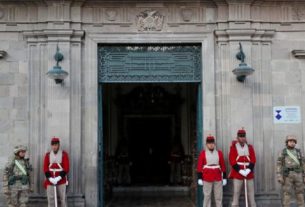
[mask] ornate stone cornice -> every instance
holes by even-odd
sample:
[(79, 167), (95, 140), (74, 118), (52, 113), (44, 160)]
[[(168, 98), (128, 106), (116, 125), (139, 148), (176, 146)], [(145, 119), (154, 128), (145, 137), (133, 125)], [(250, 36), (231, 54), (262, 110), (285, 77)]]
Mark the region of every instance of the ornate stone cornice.
[(213, 2), (217, 5), (227, 5), (227, 1), (225, 0), (213, 0)]
[(254, 2), (256, 0), (227, 0), (225, 1), (229, 4), (250, 4)]

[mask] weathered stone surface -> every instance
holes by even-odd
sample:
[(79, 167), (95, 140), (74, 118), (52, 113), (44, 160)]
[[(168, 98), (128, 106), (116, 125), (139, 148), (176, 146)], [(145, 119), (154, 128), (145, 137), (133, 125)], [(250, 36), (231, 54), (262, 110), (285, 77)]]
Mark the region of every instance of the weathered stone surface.
[[(69, 192), (71, 202), (75, 201), (74, 205), (93, 207), (97, 206), (98, 194), (98, 157), (97, 70), (97, 44), (102, 43), (185, 43), (194, 42), (202, 44), (203, 136), (209, 133), (215, 133), (219, 147), (227, 154), (230, 141), (235, 138), (236, 130), (244, 125), (249, 135), (249, 141), (257, 148), (256, 190), (258, 197), (258, 206), (271, 206), (278, 205), (279, 186), (274, 179), (274, 163), (278, 153), (284, 145), (284, 137), (289, 133), (295, 133), (300, 139), (299, 146), (304, 151), (304, 121), (305, 113), (301, 114), (303, 123), (294, 125), (273, 124), (272, 107), (283, 105), (299, 105), (302, 112), (305, 106), (305, 63), (303, 59), (295, 59), (291, 50), (304, 50), (305, 44), (304, 36), (305, 2), (301, 0), (294, 4), (284, 0), (279, 3), (270, 0), (256, 1), (192, 1), (180, 1), (166, 0), (155, 3), (146, 1), (128, 2), (84, 0), (86, 1), (38, 1), (33, 4), (27, 1), (23, 4), (5, 1), (1, 2), (0, 19), (0, 50), (4, 50), (7, 54), (0, 62), (0, 171), (15, 144), (24, 143), (30, 147), (29, 155), (34, 162), (35, 174), (35, 194), (39, 197), (33, 197), (33, 206), (41, 206), (45, 203), (44, 190), (41, 186), (43, 178), (41, 171), (42, 156), (49, 148), (49, 138), (54, 135), (61, 137), (63, 141), (62, 146), (71, 153), (72, 168), (70, 173), (71, 185)], [(246, 78), (244, 83), (237, 82), (232, 70), (240, 63), (235, 59), (239, 41), (243, 44), (246, 55), (246, 62), (256, 70), (254, 74)], [(53, 57), (57, 43), (64, 54), (64, 60), (60, 64), (64, 70), (68, 71), (69, 75), (62, 85), (57, 85), (46, 77), (46, 72), (56, 64)], [(159, 13), (154, 17), (162, 21), (149, 24), (136, 16), (150, 9)], [(160, 200), (160, 205), (172, 205), (170, 199), (168, 204)], [(0, 196), (0, 206), (4, 206), (4, 199)], [(182, 133), (188, 134), (186, 127)], [(116, 205), (124, 205), (118, 200)], [(227, 188), (226, 193), (231, 191)]]
[(0, 79), (0, 85), (10, 85), (14, 84), (14, 82), (15, 78), (13, 73), (4, 73), (6, 74), (1, 74)]

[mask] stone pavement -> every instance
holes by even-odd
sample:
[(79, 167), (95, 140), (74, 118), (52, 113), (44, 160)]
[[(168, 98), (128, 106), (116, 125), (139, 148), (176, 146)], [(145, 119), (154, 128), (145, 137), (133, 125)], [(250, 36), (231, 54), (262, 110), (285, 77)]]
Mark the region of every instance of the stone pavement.
[(118, 196), (114, 198), (113, 199), (106, 207), (195, 207), (195, 206), (188, 197), (180, 196), (163, 196), (159, 197), (153, 196), (124, 196)]

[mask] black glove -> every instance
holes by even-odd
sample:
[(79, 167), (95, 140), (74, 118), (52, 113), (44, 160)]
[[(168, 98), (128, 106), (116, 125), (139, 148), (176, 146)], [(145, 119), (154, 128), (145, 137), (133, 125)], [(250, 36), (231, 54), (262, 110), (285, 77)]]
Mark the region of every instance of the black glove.
[(203, 174), (201, 173), (197, 173), (197, 179), (202, 179)]
[(232, 166), (235, 171), (239, 172), (240, 168), (238, 164), (236, 164)]
[(223, 179), (227, 179), (227, 175), (226, 172), (223, 172)]
[(255, 165), (252, 163), (250, 163), (248, 167), (252, 172), (253, 170)]

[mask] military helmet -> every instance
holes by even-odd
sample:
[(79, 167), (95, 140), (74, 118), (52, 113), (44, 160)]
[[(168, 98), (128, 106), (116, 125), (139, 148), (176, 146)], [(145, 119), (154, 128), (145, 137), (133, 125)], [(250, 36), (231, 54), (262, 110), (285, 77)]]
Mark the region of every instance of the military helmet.
[(14, 149), (14, 154), (16, 154), (20, 152), (21, 151), (27, 151), (27, 147), (23, 145), (17, 145), (19, 146), (15, 146)]
[(295, 141), (296, 144), (297, 142), (296, 136), (292, 135), (287, 135), (286, 138), (286, 143), (287, 145), (288, 141)]

